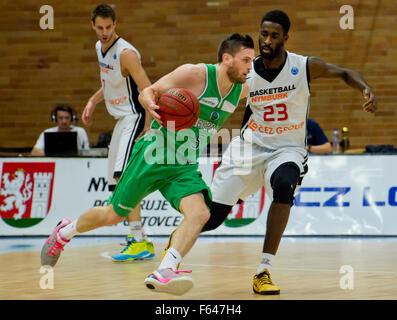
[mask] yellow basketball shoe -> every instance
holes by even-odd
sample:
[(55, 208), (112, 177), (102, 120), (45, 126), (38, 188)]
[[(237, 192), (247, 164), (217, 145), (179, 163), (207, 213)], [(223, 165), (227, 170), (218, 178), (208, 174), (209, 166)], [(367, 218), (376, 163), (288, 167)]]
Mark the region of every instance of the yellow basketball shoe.
[(280, 294), (280, 288), (272, 282), (271, 277), (269, 272), (266, 268), (265, 270), (258, 274), (254, 276), (253, 281), (253, 291), (258, 294), (265, 295), (276, 295)]
[(126, 238), (127, 242), (126, 246), (121, 252), (116, 254), (111, 257), (114, 262), (123, 262), (135, 260), (145, 260), (153, 258), (155, 255), (153, 243), (149, 242), (145, 239), (141, 242), (136, 241), (133, 235), (128, 235)]

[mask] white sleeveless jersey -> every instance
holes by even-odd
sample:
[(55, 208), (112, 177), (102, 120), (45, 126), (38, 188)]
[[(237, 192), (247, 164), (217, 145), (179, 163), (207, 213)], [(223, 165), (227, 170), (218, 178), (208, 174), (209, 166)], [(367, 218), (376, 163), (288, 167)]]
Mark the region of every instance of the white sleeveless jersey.
[(271, 83), (264, 79), (255, 69), (255, 60), (258, 64), (262, 61), (260, 56), (255, 59), (253, 63), (253, 67), (248, 77), (248, 82), (250, 89), (247, 99), (247, 109), (244, 118), (241, 135), (244, 140), (259, 145), (268, 149), (274, 150), (279, 148), (292, 146), (305, 147), (306, 143), (306, 123), (309, 111), (310, 99), (310, 91), (307, 73), (307, 65), (308, 57), (301, 56), (293, 53), (287, 52), (287, 58), (283, 67), (275, 79)]
[(137, 53), (139, 59), (141, 58), (139, 52), (129, 43), (120, 37), (107, 49), (106, 53), (102, 53), (102, 46), (100, 41), (97, 41), (96, 45), (96, 49), (99, 63), (102, 87), (103, 89), (105, 102), (108, 112), (116, 119), (132, 114), (143, 113), (144, 111), (138, 100), (139, 91), (137, 86), (131, 76), (123, 77), (121, 70), (120, 59), (120, 53), (126, 49), (130, 49)]

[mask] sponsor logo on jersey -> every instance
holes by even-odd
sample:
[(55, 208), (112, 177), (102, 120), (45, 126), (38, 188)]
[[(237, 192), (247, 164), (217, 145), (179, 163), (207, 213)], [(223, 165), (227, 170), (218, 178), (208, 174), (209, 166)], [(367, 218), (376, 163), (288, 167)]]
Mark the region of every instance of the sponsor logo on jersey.
[(195, 127), (205, 130), (212, 134), (214, 134), (217, 132), (217, 128), (215, 124), (211, 122), (202, 119), (198, 119), (198, 120), (195, 125)]
[(127, 101), (127, 96), (125, 96), (121, 98), (111, 99), (106, 100), (112, 105), (118, 105), (124, 103), (125, 103), (126, 99)]
[(114, 70), (113, 66), (110, 65), (99, 61), (100, 68), (101, 67), (105, 69)]
[(304, 121), (299, 122), (301, 123), (274, 127), (271, 126), (259, 125), (252, 119), (251, 120), (247, 125), (253, 132), (257, 131), (264, 134), (272, 135), (277, 134), (281, 134), (295, 130), (298, 130), (303, 128), (305, 123)]
[(272, 101), (276, 100), (287, 99), (288, 97), (288, 93), (282, 93), (278, 94), (274, 94), (261, 96), (258, 96), (250, 98), (250, 102), (253, 103), (263, 102), (268, 101)]
[(249, 95), (250, 99), (249, 99), (251, 103), (258, 103), (262, 102), (279, 100), (283, 99), (287, 99), (289, 91), (292, 91), (296, 89), (295, 85), (294, 84), (286, 86), (273, 88), (254, 90), (256, 91), (251, 91)]
[(218, 105), (219, 101), (219, 99), (215, 97), (208, 97), (200, 99), (200, 103), (210, 107), (216, 107)]
[(117, 58), (116, 52), (113, 56), (113, 59), (116, 60)]
[(286, 86), (283, 86), (285, 87), (266, 88), (253, 91), (250, 91), (250, 97), (252, 97), (264, 95), (269, 95), (273, 94), (282, 93), (290, 91), (297, 89), (296, 88), (294, 84)]
[(50, 209), (52, 197), (55, 168), (55, 163), (47, 163), (35, 162), (31, 163), (23, 162), (4, 162), (2, 168), (0, 187), (0, 214), (4, 222), (11, 226), (18, 228), (25, 228), (33, 226), (45, 219)]

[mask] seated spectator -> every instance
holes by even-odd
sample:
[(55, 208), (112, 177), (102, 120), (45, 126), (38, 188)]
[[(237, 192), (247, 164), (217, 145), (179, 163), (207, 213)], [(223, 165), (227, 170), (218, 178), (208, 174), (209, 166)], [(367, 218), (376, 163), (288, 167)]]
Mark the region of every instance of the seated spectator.
[(307, 144), (306, 148), (310, 153), (317, 154), (328, 154), (332, 153), (332, 146), (331, 144), (318, 123), (311, 119), (308, 119), (307, 124)]
[(86, 132), (83, 128), (72, 125), (72, 121), (77, 121), (77, 118), (73, 112), (72, 108), (68, 105), (64, 104), (60, 104), (52, 111), (51, 117), (53, 122), (57, 123), (56, 127), (49, 128), (43, 131), (40, 135), (38, 139), (31, 152), (31, 155), (36, 156), (44, 156), (44, 132), (65, 132), (69, 131), (73, 132), (77, 132), (77, 146), (78, 150), (89, 150), (90, 147), (88, 137)]

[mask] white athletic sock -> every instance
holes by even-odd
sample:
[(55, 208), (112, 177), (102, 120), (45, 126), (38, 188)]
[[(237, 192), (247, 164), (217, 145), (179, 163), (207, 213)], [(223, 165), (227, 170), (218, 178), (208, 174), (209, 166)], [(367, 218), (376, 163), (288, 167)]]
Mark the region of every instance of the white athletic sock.
[(182, 258), (179, 252), (174, 248), (170, 247), (167, 251), (158, 269), (172, 268), (173, 270), (177, 270), (177, 267), (180, 262), (182, 259)]
[(76, 231), (77, 220), (76, 220), (71, 223), (60, 229), (59, 232), (60, 235), (63, 239), (68, 240), (72, 239), (72, 237), (80, 233)]
[(137, 242), (142, 242), (145, 238), (146, 240), (146, 235), (144, 232), (142, 224), (140, 221), (133, 221), (129, 223), (131, 233), (134, 237)]
[(262, 272), (266, 269), (270, 272), (271, 265), (274, 257), (275, 257), (275, 255), (267, 253), (262, 253), (261, 263), (258, 268), (257, 270), (257, 274), (261, 273)]

